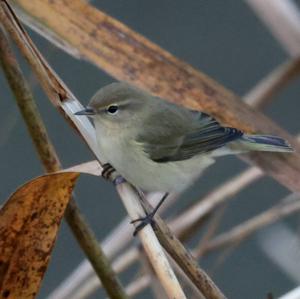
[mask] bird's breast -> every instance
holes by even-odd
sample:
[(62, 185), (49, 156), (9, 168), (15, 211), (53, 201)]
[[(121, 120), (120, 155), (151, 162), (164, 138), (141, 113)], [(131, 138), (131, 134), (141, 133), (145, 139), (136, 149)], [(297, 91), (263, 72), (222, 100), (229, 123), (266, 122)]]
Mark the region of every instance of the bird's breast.
[(214, 161), (205, 156), (182, 161), (162, 163), (158, 163), (150, 159), (144, 151), (141, 145), (135, 141), (133, 137), (113, 134), (103, 134), (97, 137), (99, 146), (99, 149), (103, 155), (105, 162), (109, 162), (117, 171), (121, 175), (128, 181), (135, 186), (145, 191), (156, 191), (169, 192), (180, 191), (187, 187), (195, 178), (204, 169)]

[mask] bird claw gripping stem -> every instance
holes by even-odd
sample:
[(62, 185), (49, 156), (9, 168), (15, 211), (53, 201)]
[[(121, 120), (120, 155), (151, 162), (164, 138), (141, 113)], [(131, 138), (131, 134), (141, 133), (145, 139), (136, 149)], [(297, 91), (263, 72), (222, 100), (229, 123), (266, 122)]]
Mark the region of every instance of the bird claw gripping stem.
[(140, 230), (142, 230), (147, 224), (153, 225), (155, 222), (153, 218), (155, 214), (154, 211), (149, 214), (148, 214), (144, 217), (139, 218), (131, 221), (130, 223), (132, 224), (137, 222), (141, 222), (135, 227), (134, 233), (133, 231), (133, 236), (136, 236)]

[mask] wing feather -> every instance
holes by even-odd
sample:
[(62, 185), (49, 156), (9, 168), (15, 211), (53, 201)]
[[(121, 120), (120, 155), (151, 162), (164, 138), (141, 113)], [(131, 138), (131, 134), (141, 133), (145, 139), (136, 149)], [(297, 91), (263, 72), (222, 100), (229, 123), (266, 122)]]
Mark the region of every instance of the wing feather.
[[(209, 152), (224, 146), (225, 144), (241, 137), (243, 133), (235, 128), (223, 127), (212, 117), (207, 114), (186, 109), (184, 113), (177, 113), (177, 111), (162, 111), (160, 116), (150, 117), (145, 126), (151, 124), (151, 130), (143, 130), (148, 134), (140, 134), (137, 138), (137, 142), (142, 146), (145, 153), (154, 161), (158, 163), (162, 163), (185, 160), (197, 155)], [(164, 124), (164, 129), (155, 124), (157, 117), (163, 118), (159, 125)]]

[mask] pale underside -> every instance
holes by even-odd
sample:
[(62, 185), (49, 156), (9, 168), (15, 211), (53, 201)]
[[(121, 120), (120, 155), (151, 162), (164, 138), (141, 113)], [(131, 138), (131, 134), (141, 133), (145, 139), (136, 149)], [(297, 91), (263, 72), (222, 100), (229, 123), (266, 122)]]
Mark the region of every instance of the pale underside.
[(140, 144), (133, 140), (118, 134), (112, 134), (106, 135), (99, 127), (96, 132), (101, 134), (98, 138), (99, 149), (103, 156), (103, 161), (108, 162), (116, 169), (119, 174), (132, 184), (144, 191), (178, 192), (189, 186), (201, 173), (205, 169), (210, 165), (214, 163), (214, 159), (205, 154), (196, 155), (189, 159), (180, 161), (173, 161), (161, 163), (158, 163), (150, 159), (145, 152)]

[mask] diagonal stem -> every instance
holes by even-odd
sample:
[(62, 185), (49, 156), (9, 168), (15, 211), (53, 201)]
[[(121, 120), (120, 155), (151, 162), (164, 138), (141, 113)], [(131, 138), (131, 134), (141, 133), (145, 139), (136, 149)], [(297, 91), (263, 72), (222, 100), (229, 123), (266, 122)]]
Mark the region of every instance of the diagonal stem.
[[(183, 271), (190, 279), (205, 297), (211, 299), (226, 299), (225, 295), (221, 291), (217, 286), (205, 272), (205, 271), (200, 268), (197, 262), (191, 254), (186, 250), (182, 244), (172, 233), (166, 224), (162, 220), (157, 214), (154, 217), (155, 222), (154, 225), (154, 229), (156, 233), (159, 240), (165, 249), (176, 262), (180, 267)], [(148, 212), (152, 209), (150, 205), (142, 198), (144, 207)]]

